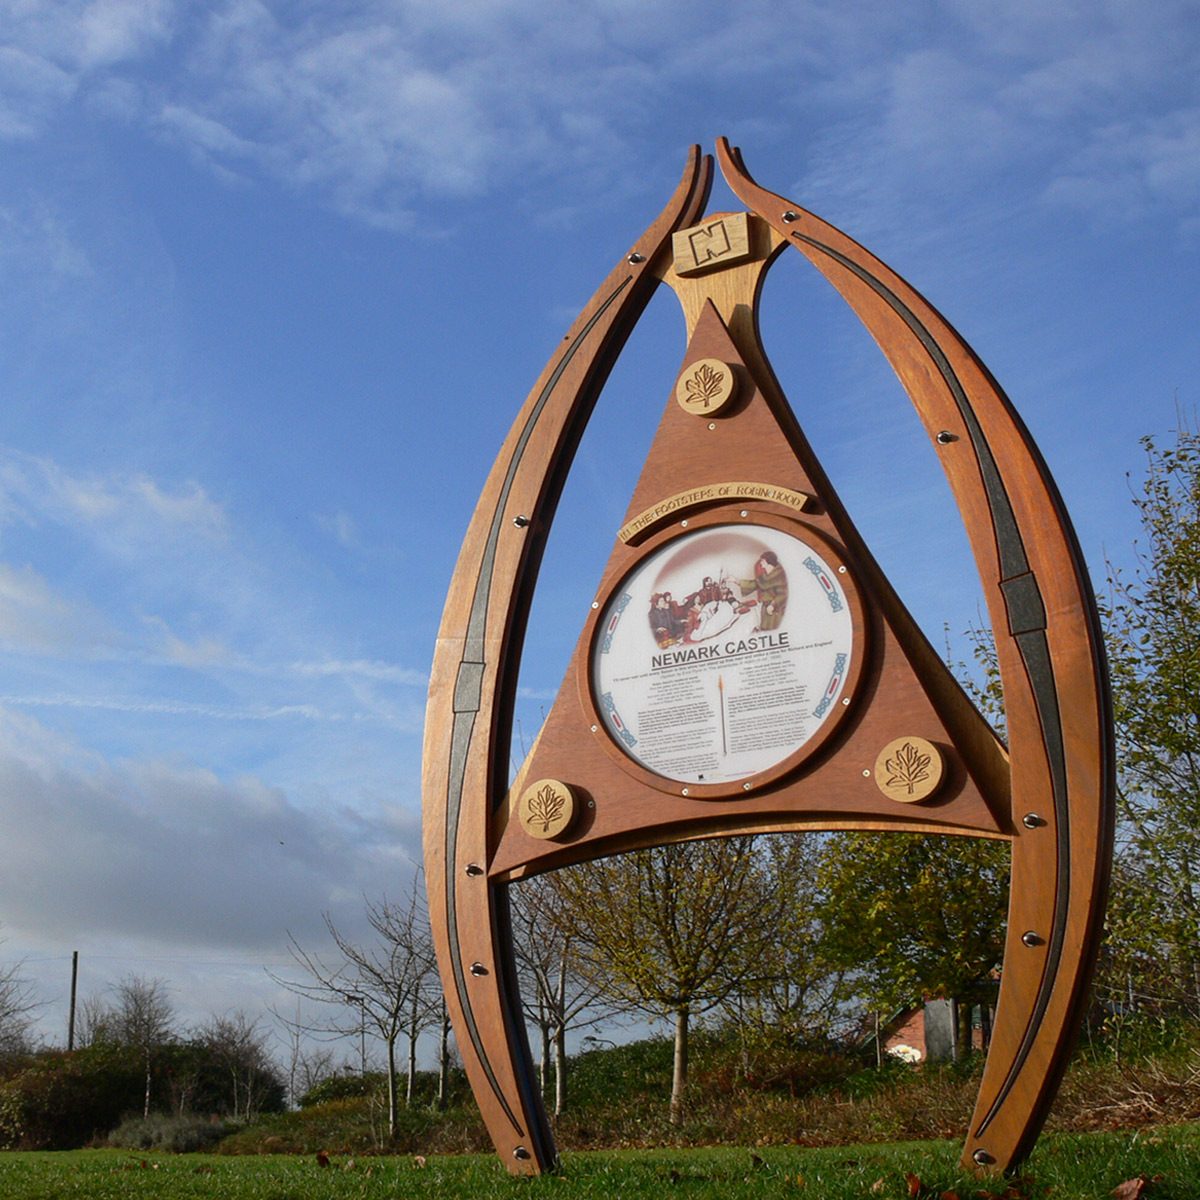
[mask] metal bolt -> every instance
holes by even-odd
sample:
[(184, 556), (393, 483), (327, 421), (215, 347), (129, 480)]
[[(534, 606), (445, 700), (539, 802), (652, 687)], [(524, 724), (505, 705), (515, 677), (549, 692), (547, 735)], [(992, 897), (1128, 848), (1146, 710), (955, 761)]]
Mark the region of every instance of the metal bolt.
[(838, 574), (846, 574), (846, 566), (842, 565), (838, 567)]
[(594, 800), (589, 800), (587, 803), (587, 807), (590, 809), (595, 809), (595, 804)]
[(469, 863), (465, 869), (466, 875), (473, 877), (477, 877), (484, 874), (484, 869), (476, 863)]
[(957, 440), (957, 435), (947, 430), (941, 430), (936, 436), (936, 440), (939, 444), (944, 445), (948, 444)]
[(681, 791), (682, 796), (687, 796), (690, 794), (689, 789), (685, 787)]
[(1023, 818), (1022, 822), (1025, 827), (1029, 829), (1037, 828), (1045, 825), (1046, 821), (1037, 814), (1032, 812), (1026, 814)]
[(716, 427), (715, 422), (711, 422), (707, 425), (709, 430), (715, 430)]
[(1033, 948), (1043, 944), (1043, 940), (1035, 931), (1027, 931), (1022, 935), (1021, 940), (1026, 947)]
[(591, 727), (591, 731), (594, 733), (598, 731), (598, 726), (594, 724)]
[(472, 975), (477, 977), (486, 976), (488, 972), (487, 968), (480, 962), (473, 962), (470, 969)]
[(629, 255), (627, 261), (632, 264), (638, 264), (645, 261), (645, 257), (639, 253), (635, 252)]
[(981, 1148), (976, 1150), (972, 1156), (975, 1163), (981, 1166), (992, 1164), (996, 1161), (994, 1157), (985, 1150)]
[(685, 518), (685, 520), (680, 521), (681, 527), (685, 528), (688, 526), (688, 522)]
[(744, 518), (748, 516), (748, 510), (741, 510), (740, 515)]
[(749, 791), (751, 787), (750, 783), (747, 782), (742, 785), (744, 791)]
[(531, 1156), (529, 1151), (523, 1146), (517, 1146), (513, 1152), (513, 1157), (518, 1160), (528, 1160)]
[(844, 697), (841, 702), (844, 706), (848, 706), (850, 703), (850, 697)]
[(873, 772), (869, 769), (863, 769), (862, 774), (863, 778), (870, 778)]
[(530, 524), (530, 519), (521, 513), (513, 518), (513, 525), (519, 528), (524, 528)]
[(599, 609), (599, 601), (593, 601), (591, 605), (592, 609)]
[(795, 211), (789, 210), (783, 214), (782, 219), (785, 223), (792, 223), (798, 219), (798, 215)]

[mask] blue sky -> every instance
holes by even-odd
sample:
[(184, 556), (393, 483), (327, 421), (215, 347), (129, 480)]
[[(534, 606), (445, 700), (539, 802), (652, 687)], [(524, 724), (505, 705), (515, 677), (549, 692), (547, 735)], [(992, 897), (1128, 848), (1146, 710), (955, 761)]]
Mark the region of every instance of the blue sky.
[[(519, 405), (576, 311), (670, 195), (689, 144), (729, 135), (758, 179), (848, 231), (921, 289), (965, 335), (1014, 400), (1055, 472), (1099, 583), (1106, 557), (1128, 564), (1136, 525), (1125, 473), (1141, 471), (1140, 435), (1165, 433), (1197, 400), (1200, 227), (1200, 6), (1193, 0), (693, 3), (512, 0), (190, 4), (179, 0), (1, 0), (0, 18), (0, 937), (42, 987), (46, 1036), (62, 1039), (70, 951), (80, 949), (85, 993), (131, 970), (168, 979), (185, 1018), (272, 999), (261, 965), (284, 960), (286, 931), (319, 948), (324, 910), (354, 933), (365, 894), (402, 896), (419, 852), (419, 760), (426, 674), (451, 568), (485, 474)], [(932, 454), (884, 360), (829, 288), (794, 254), (775, 266), (764, 297), (763, 338), (787, 393), (868, 539), (932, 638), (958, 644), (978, 605), (972, 565)], [(582, 449), (548, 556), (523, 679), (520, 737), (529, 738), (558, 682), (683, 351), (683, 322), (665, 289), (629, 344)]]

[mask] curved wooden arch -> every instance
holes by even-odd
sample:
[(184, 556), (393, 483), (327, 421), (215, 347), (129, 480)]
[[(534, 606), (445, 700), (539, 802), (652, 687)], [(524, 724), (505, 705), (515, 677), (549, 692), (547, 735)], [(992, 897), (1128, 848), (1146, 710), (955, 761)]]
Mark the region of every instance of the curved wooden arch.
[[(425, 738), (424, 798), (425, 852), (431, 916), (447, 1001), (469, 1077), (497, 1150), (515, 1173), (537, 1173), (554, 1164), (556, 1154), (532, 1071), (515, 982), (505, 890), (509, 879), (637, 845), (766, 829), (905, 828), (1009, 838), (1013, 848), (1013, 876), (1004, 972), (991, 1051), (963, 1161), (981, 1170), (1008, 1169), (1028, 1153), (1046, 1116), (1083, 1011), (1100, 931), (1112, 832), (1111, 724), (1097, 616), (1081, 557), (1053, 484), (1012, 406), (964, 342), (917, 292), (843, 233), (755, 184), (724, 140), (717, 151), (733, 192), (773, 231), (772, 244), (744, 269), (722, 312), (672, 275), (670, 233), (700, 219), (713, 169), (694, 147), (680, 185), (664, 212), (598, 290), (543, 373), (518, 417), (484, 489), (454, 576), (434, 660)], [(586, 701), (571, 701), (584, 669), (578, 649), (565, 686), (520, 777), (537, 778), (563, 762), (622, 796), (564, 844), (531, 843), (508, 817), (504, 785), (516, 675), (528, 609), (550, 519), (576, 446), (604, 379), (655, 285), (666, 276), (681, 293), (691, 332), (686, 362), (711, 354), (739, 366), (754, 386), (742, 421), (759, 446), (781, 444), (771, 484), (812, 491), (825, 505), (810, 529), (838, 538), (867, 583), (878, 650), (867, 703), (804, 778), (760, 789), (753, 797), (702, 806), (656, 794), (649, 809), (598, 753)], [(880, 343), (937, 445), (972, 542), (994, 625), (1009, 722), (1011, 763), (914, 625), (858, 536), (798, 429), (757, 342), (756, 299), (765, 267), (790, 243), (825, 274)], [(895, 703), (959, 749), (962, 759), (953, 792), (930, 813), (894, 816), (878, 798), (853, 793), (836, 772), (882, 730)], [(735, 445), (718, 437), (678, 453), (690, 465), (653, 473), (650, 499), (662, 499), (668, 479), (684, 487), (695, 464), (724, 462)], [(681, 446), (697, 429), (669, 406), (654, 446)], [(637, 552), (617, 547), (608, 573), (619, 576)], [(831, 780), (845, 807), (826, 801)], [(771, 504), (748, 504), (768, 522)]]
[(886, 354), (936, 445), (971, 541), (995, 636), (1008, 724), (1014, 838), (1005, 960), (992, 1045), (964, 1152), (964, 1166), (1009, 1168), (1028, 1154), (1049, 1110), (1085, 1009), (1102, 927), (1113, 837), (1114, 779), (1112, 725), (1103, 642), (1094, 598), (1077, 540), (1050, 474), (1009, 400), (964, 340), (919, 293), (856, 242), (812, 214), (753, 183), (738, 152), (722, 138), (717, 149), (723, 172), (734, 193), (807, 257), (841, 294)]
[(551, 519), (579, 438), (612, 365), (658, 283), (662, 257), (670, 250), (671, 233), (696, 219), (706, 203), (712, 180), (712, 161), (693, 146), (681, 181), (666, 208), (605, 280), (571, 328), (524, 404), (490, 475), (470, 525), (452, 581), (432, 666), (423, 756), (424, 856), (430, 915), (447, 1004), (467, 1073), (498, 1152), (514, 1173), (537, 1174), (552, 1165), (557, 1155), (534, 1079), (516, 986), (505, 884), (487, 879), (493, 803), (504, 794), (515, 682), (532, 589)]

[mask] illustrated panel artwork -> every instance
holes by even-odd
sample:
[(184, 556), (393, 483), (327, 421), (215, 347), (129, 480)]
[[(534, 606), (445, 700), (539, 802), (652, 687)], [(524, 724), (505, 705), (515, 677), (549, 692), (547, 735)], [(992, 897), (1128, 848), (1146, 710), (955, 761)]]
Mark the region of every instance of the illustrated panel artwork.
[(624, 583), (603, 614), (592, 666), (593, 688), (610, 737), (639, 763), (670, 781), (709, 784), (741, 780), (772, 769), (799, 750), (825, 721), (842, 711), (838, 704), (854, 650), (849, 604), (841, 576), (816, 547), (777, 529), (721, 525), (681, 536), (648, 557)]

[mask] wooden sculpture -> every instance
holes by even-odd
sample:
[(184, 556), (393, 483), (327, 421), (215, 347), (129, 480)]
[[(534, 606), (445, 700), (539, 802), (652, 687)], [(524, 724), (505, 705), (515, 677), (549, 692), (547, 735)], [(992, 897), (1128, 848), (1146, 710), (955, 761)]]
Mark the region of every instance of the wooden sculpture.
[[(756, 185), (724, 139), (717, 151), (728, 184), (750, 212), (703, 216), (713, 165), (694, 148), (672, 201), (604, 282), (553, 356), (518, 416), (476, 508), (451, 586), (432, 669), (424, 755), (424, 836), (429, 902), (443, 986), (467, 1073), (497, 1149), (513, 1173), (538, 1174), (557, 1156), (532, 1068), (516, 984), (505, 888), (515, 879), (626, 850), (715, 835), (830, 829), (900, 830), (1006, 839), (1012, 846), (1012, 881), (1004, 962), (991, 1046), (962, 1161), (976, 1171), (1008, 1170), (1029, 1153), (1053, 1099), (1085, 1007), (1101, 927), (1112, 841), (1113, 781), (1111, 723), (1099, 624), (1082, 557), (1053, 482), (1013, 407), (964, 341), (913, 288), (835, 227)], [(816, 460), (776, 382), (758, 339), (757, 300), (766, 270), (788, 244), (802, 252), (842, 294), (892, 363), (938, 451), (971, 540), (995, 635), (1009, 731), (1006, 748), (967, 698), (885, 579)], [(689, 331), (682, 367), (560, 691), (531, 753), (509, 789), (507, 769), (516, 678), (532, 591), (551, 518), (581, 432), (619, 350), (660, 280), (678, 293)]]

